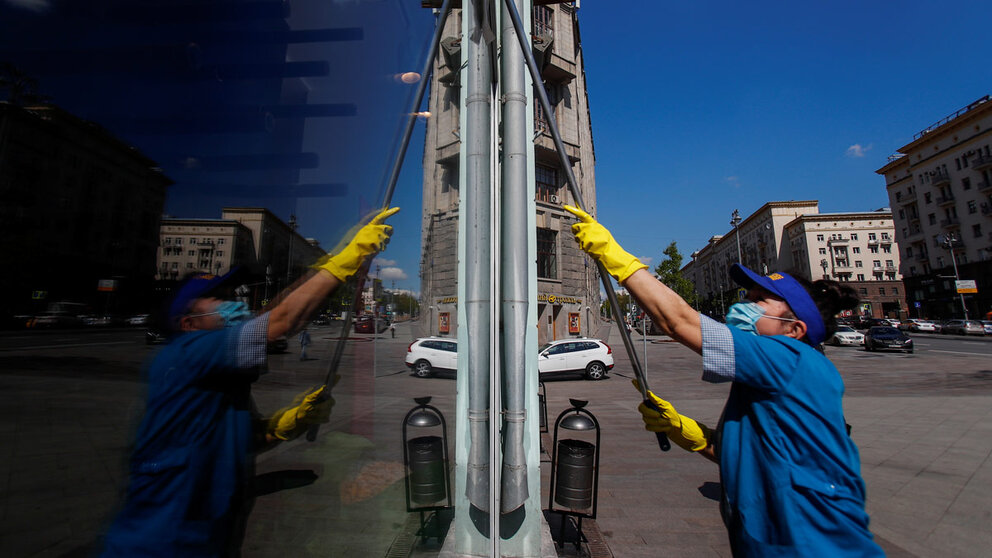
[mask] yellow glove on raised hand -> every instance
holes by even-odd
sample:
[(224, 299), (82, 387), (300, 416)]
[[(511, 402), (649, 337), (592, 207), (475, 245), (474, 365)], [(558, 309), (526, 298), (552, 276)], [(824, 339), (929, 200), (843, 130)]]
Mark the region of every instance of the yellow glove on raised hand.
[(383, 250), (392, 233), (392, 227), (384, 224), (385, 219), (398, 212), (401, 208), (395, 207), (380, 212), (366, 225), (362, 227), (345, 247), (336, 255), (329, 254), (320, 259), (313, 267), (317, 269), (325, 270), (340, 280), (345, 281), (357, 272), (366, 258)]
[(644, 269), (648, 267), (623, 249), (614, 239), (606, 228), (597, 222), (586, 212), (573, 206), (565, 205), (564, 209), (579, 218), (580, 222), (572, 225), (572, 230), (581, 249), (603, 265), (608, 272), (621, 283), (639, 269)]
[[(657, 411), (642, 402), (638, 407), (645, 425), (645, 429), (649, 431), (666, 433), (672, 442), (688, 451), (699, 451), (705, 449), (708, 445), (712, 435), (712, 431), (704, 425), (688, 417), (679, 414), (671, 404), (648, 391), (648, 396), (651, 402), (658, 407)], [(639, 384), (635, 378), (632, 383), (640, 390)]]
[(312, 424), (327, 423), (335, 401), (332, 397), (321, 397), (327, 386), (319, 386), (300, 394), (294, 398), (292, 405), (276, 412), (268, 421), (267, 433), (280, 440), (286, 441), (294, 439), (304, 433)]

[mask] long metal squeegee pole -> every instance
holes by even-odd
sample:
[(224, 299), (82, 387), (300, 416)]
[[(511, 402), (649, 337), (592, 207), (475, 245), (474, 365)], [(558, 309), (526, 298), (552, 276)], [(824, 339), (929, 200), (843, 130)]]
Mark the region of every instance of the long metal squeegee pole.
[[(596, 262), (603, 286), (614, 314), (622, 340), (641, 390), (644, 401), (650, 404), (651, 400), (648, 396), (649, 386), (629, 333), (622, 322), (619, 304), (609, 275), (602, 263)], [(538, 99), (545, 114), (550, 116), (554, 114), (535, 59), (517, 8), (512, 0), (503, 0), (512, 21), (534, 84)], [(549, 117), (548, 123), (554, 144), (567, 179), (569, 189), (578, 207), (583, 210), (585, 205), (564, 146), (555, 118)], [(665, 433), (657, 433), (659, 448), (667, 452), (671, 445)]]
[[(444, 0), (430, 41), (427, 55), (422, 68), (421, 77), (408, 113), (406, 122), (398, 150), (391, 169), (384, 195), (382, 210), (389, 207), (416, 121), (417, 115), (428, 85), (439, 46), (440, 38), (450, 11), (452, 0)], [(355, 290), (350, 309), (343, 322), (343, 326), (325, 377), (324, 383), (326, 396), (330, 398), (330, 391), (333, 387), (335, 378), (343, 356), (345, 344), (351, 330), (356, 302), (361, 293), (371, 262), (367, 261), (356, 274)], [(314, 441), (320, 426), (315, 424), (307, 431), (307, 440)]]

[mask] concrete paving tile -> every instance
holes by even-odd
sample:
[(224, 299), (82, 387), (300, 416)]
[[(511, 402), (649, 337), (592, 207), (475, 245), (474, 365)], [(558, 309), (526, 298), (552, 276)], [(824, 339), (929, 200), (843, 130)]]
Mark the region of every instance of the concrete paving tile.
[(986, 528), (989, 523), (966, 525), (951, 524), (942, 522), (933, 528), (926, 540), (927, 547), (939, 549), (942, 556), (960, 557), (987, 556), (992, 552), (992, 533)]

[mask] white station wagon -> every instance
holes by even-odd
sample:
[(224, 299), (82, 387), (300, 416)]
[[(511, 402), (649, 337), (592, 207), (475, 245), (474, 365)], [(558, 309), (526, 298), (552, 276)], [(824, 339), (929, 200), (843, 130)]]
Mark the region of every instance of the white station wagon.
[[(598, 339), (582, 338), (572, 338), (550, 342), (540, 348), (538, 359), (538, 369), (540, 376), (545, 377), (564, 375), (580, 375), (590, 380), (601, 380), (614, 366), (612, 350), (606, 343)], [(454, 372), (457, 368), (457, 341), (447, 338), (429, 337), (417, 339), (409, 345), (405, 362), (416, 376), (424, 378), (432, 376), (439, 371)]]

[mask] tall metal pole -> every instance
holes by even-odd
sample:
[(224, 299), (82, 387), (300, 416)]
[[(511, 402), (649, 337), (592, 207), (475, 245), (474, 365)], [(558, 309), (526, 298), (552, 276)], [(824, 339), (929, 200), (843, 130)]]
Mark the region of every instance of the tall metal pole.
[[(954, 245), (957, 241), (957, 239), (952, 232), (951, 234), (945, 235), (943, 245), (947, 248), (951, 255), (955, 281), (955, 290), (957, 290), (957, 283), (960, 279), (956, 261), (956, 257), (954, 251)], [(958, 293), (960, 298), (964, 319), (968, 321), (968, 313), (963, 293)]]
[(739, 225), (742, 219), (741, 218), (738, 210), (736, 208), (732, 214), (732, 218), (730, 222), (734, 227), (737, 247), (738, 258), (738, 262), (743, 266), (741, 248), (739, 234)]
[(464, 133), (466, 173), (466, 183), (463, 192), (465, 202), (460, 211), (460, 218), (465, 220), (464, 262), (465, 306), (467, 344), (468, 408), (470, 440), (466, 485), (466, 494), (473, 507), (491, 513), (490, 498), (489, 422), (490, 418), (490, 310), (491, 248), (493, 244), (490, 234), (492, 189), (490, 168), (491, 162), (491, 121), (493, 76), (490, 44), (485, 39), (482, 27), (484, 18), (477, 10), (488, 4), (468, 1), (463, 3), (463, 16), (469, 25), (466, 41), (466, 128)]
[(287, 259), (286, 283), (287, 289), (290, 284), (293, 254), (293, 242), (297, 225), (295, 215), (291, 214), (288, 224), (290, 228), (289, 243), (289, 247)]
[(507, 9), (504, 5), (501, 21), (501, 81), (503, 106), (501, 220), (501, 310), (503, 326), (504, 436), (500, 507), (502, 513), (509, 513), (523, 506), (528, 497), (527, 466), (524, 445), (527, 352), (525, 334), (529, 309), (528, 290), (528, 188), (527, 101), (523, 57)]

